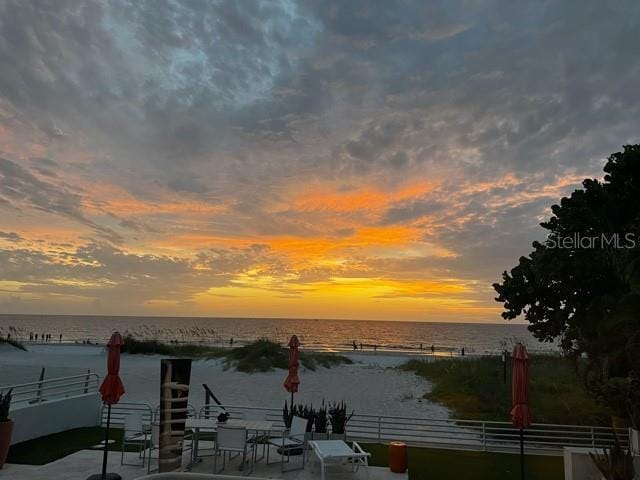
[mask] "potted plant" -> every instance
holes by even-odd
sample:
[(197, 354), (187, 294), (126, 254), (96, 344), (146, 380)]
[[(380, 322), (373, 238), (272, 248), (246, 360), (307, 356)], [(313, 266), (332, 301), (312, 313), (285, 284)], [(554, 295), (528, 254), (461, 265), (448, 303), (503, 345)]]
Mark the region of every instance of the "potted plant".
[(290, 410), (289, 407), (286, 401), (285, 402), (283, 409), (283, 422), (287, 430), (291, 428), (292, 419), (294, 415), (295, 411), (294, 412), (295, 407), (292, 403), (291, 408)]
[(343, 401), (332, 406), (329, 410), (329, 419), (332, 428), (330, 438), (338, 440), (346, 440), (346, 427), (348, 422), (352, 417), (354, 413), (353, 411), (349, 414), (347, 414), (347, 408), (346, 403)]
[(286, 428), (289, 429), (291, 426), (292, 418), (296, 416), (307, 420), (306, 431), (307, 433), (311, 433), (313, 428), (315, 416), (316, 413), (312, 405), (310, 406), (304, 405), (292, 405), (290, 408), (286, 402), (283, 408), (283, 420)]
[(630, 450), (624, 450), (620, 445), (617, 435), (614, 435), (614, 446), (608, 450), (604, 449), (602, 454), (588, 452), (593, 462), (602, 475), (604, 480), (634, 480), (635, 472), (633, 461), (633, 456)]
[(10, 390), (5, 394), (0, 393), (0, 470), (3, 466), (7, 457), (10, 445), (14, 424), (13, 420), (9, 419), (9, 413), (12, 396), (12, 390)]
[(311, 406), (303, 405), (298, 405), (294, 411), (294, 415), (307, 420), (306, 431), (306, 440), (310, 440), (312, 435), (312, 431), (314, 423), (315, 417), (315, 411), (312, 405)]
[(326, 440), (328, 437), (327, 429), (328, 421), (328, 414), (327, 409), (323, 401), (322, 407), (317, 410), (316, 409), (314, 423), (315, 430), (313, 436), (314, 440)]

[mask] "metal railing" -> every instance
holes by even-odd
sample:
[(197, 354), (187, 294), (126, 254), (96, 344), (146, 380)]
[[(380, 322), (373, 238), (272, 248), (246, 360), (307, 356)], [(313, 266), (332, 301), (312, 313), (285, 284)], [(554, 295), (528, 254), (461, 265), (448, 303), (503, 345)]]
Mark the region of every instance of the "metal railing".
[[(120, 426), (124, 425), (124, 419), (127, 415), (134, 414), (140, 416), (143, 424), (147, 426), (159, 422), (160, 414), (160, 405), (153, 408), (148, 404), (142, 403), (121, 402), (112, 406), (110, 424), (116, 426)], [(187, 417), (198, 418), (198, 411), (192, 404), (188, 404), (187, 409)], [(103, 425), (106, 425), (108, 410), (105, 404), (103, 405), (101, 415), (101, 421)]]
[(46, 379), (42, 377), (37, 381), (3, 387), (3, 389), (12, 389), (13, 405), (17, 406), (24, 403), (35, 404), (55, 399), (75, 396), (97, 392), (99, 383), (99, 375), (88, 372), (85, 374)]
[[(476, 450), (495, 451), (511, 450), (519, 448), (520, 431), (508, 422), (463, 420), (392, 416), (354, 415), (348, 425), (348, 433), (350, 437), (382, 443), (394, 440), (401, 440), (411, 444)], [(524, 430), (524, 437), (528, 450), (557, 451), (565, 447), (606, 448), (614, 445), (616, 435), (622, 446), (628, 446), (628, 429), (615, 429), (608, 427), (554, 424), (534, 424)]]
[[(113, 426), (124, 426), (124, 420), (127, 415), (140, 415), (143, 425), (151, 425), (154, 419), (154, 410), (150, 405), (142, 403), (121, 402), (112, 406), (111, 411), (111, 417), (110, 424)], [(107, 407), (103, 405), (101, 416), (102, 425), (106, 425), (107, 417)]]
[[(465, 420), (377, 415), (355, 414), (348, 423), (347, 431), (348, 437), (357, 440), (381, 443), (392, 441), (403, 441), (411, 445), (456, 449), (484, 451), (515, 451), (519, 449), (519, 430), (507, 422)], [(627, 429), (614, 429), (609, 427), (551, 424), (533, 424), (523, 432), (528, 453), (556, 454), (561, 452), (563, 447), (580, 447), (597, 449), (608, 448), (614, 445), (616, 435), (622, 447), (629, 447), (629, 433)], [(262, 412), (266, 420), (273, 421), (273, 432), (285, 429), (281, 409), (232, 405), (205, 405), (199, 412), (199, 417), (215, 419), (223, 406), (232, 418), (241, 418), (248, 412)], [(135, 404), (119, 404), (113, 407), (119, 411), (116, 424), (123, 423), (128, 410), (126, 405), (136, 405), (136, 409), (147, 409), (150, 415), (153, 411), (149, 405)]]

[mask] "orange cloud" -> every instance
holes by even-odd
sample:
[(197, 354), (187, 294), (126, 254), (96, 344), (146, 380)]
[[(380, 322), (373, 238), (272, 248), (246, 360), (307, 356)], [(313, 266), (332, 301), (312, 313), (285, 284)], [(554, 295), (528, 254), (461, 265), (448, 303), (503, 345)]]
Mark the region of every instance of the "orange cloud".
[(338, 213), (345, 213), (357, 211), (377, 211), (383, 209), (395, 202), (424, 196), (433, 189), (433, 183), (424, 181), (408, 185), (391, 192), (386, 192), (374, 187), (364, 186), (354, 190), (341, 192), (331, 187), (324, 186), (306, 187), (305, 192), (295, 195), (289, 207), (293, 210), (305, 212), (316, 211), (326, 211)]
[(126, 217), (131, 216), (171, 214), (190, 215), (208, 215), (226, 211), (225, 205), (188, 199), (174, 195), (166, 194), (162, 200), (154, 202), (142, 200), (132, 195), (122, 188), (115, 185), (108, 184), (86, 187), (91, 189), (91, 197), (86, 199), (83, 206), (87, 212), (95, 214), (104, 212)]

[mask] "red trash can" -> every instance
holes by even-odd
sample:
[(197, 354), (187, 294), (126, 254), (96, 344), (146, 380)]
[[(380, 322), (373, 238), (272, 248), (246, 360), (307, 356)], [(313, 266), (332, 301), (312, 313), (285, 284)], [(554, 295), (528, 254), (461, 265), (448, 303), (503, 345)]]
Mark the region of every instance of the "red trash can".
[(388, 452), (388, 463), (390, 470), (394, 473), (402, 473), (406, 472), (408, 465), (408, 452), (407, 445), (402, 442), (390, 442)]

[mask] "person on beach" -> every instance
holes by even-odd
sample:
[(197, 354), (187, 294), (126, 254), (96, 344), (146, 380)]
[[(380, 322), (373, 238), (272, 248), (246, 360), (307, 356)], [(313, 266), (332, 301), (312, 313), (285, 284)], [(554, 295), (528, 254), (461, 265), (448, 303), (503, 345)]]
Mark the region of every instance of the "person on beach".
[(62, 336), (63, 338), (62, 332), (59, 336), (59, 343), (63, 342), (62, 341)]
[(435, 347), (432, 343), (431, 349), (431, 353), (434, 354), (435, 352)]
[(234, 340), (232, 336), (230, 339), (229, 345), (232, 347), (234, 342)]
[(461, 352), (461, 356), (465, 356), (465, 349), (466, 348), (462, 347)]
[(420, 343), (420, 350), (423, 350), (423, 345), (424, 344)]
[(363, 349), (363, 345), (364, 344), (360, 343), (360, 348), (361, 352)]
[(29, 340), (32, 341), (33, 341), (33, 332), (30, 332), (30, 335)]
[(355, 352), (358, 348), (355, 340), (353, 340), (353, 349)]

